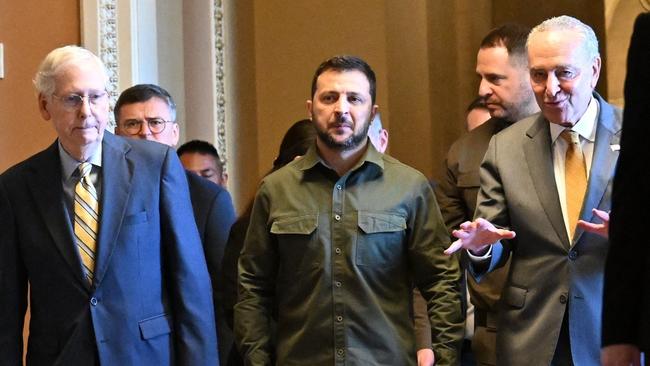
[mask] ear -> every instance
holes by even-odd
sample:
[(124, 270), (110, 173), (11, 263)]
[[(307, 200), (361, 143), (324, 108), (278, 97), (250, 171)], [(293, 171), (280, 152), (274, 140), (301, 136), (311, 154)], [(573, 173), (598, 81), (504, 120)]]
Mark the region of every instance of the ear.
[(386, 129), (382, 129), (380, 132), (380, 144), (383, 151), (382, 152), (382, 153), (385, 152), (388, 146), (389, 135), (387, 130)]
[(592, 66), (592, 74), (591, 85), (592, 89), (596, 87), (599, 78), (601, 67), (601, 60), (600, 56), (597, 56), (594, 60)]
[(222, 177), (222, 186), (225, 187), (227, 186), (228, 180), (228, 173), (224, 172), (221, 173)]
[(51, 119), (51, 115), (49, 111), (49, 110), (51, 103), (51, 97), (49, 98), (45, 96), (41, 93), (39, 93), (38, 97), (38, 101), (39, 111), (43, 119), (47, 121)]
[(308, 117), (311, 121), (312, 117), (312, 113), (313, 105), (312, 100), (307, 100), (306, 103), (306, 107), (308, 115)]
[(372, 106), (371, 112), (371, 116), (370, 120), (373, 121), (378, 111), (378, 107), (379, 108), (377, 104), (376, 104)]
[(178, 123), (174, 122), (172, 125), (172, 147), (178, 146), (177, 145), (179, 140), (180, 134), (179, 127)]

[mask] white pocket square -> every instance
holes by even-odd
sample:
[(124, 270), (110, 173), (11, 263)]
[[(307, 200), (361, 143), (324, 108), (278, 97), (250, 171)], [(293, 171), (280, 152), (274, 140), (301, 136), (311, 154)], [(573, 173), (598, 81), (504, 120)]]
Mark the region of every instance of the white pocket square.
[(611, 150), (614, 151), (619, 151), (620, 149), (620, 145), (618, 144), (614, 144), (610, 145)]

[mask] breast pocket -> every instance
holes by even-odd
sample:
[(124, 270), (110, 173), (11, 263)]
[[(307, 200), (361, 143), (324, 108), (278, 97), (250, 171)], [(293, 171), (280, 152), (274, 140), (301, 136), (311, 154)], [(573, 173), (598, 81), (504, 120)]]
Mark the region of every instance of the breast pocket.
[(520, 309), (524, 307), (526, 300), (527, 293), (527, 289), (522, 288), (514, 286), (507, 286), (504, 290), (502, 295), (503, 301), (510, 306), (514, 308)]
[(321, 259), (320, 252), (317, 247), (316, 240), (318, 224), (318, 215), (304, 215), (300, 216), (284, 217), (276, 219), (273, 223), (270, 230), (277, 240), (280, 257), (283, 268), (290, 269), (293, 273), (305, 271), (319, 266)]
[(402, 262), (404, 254), (403, 251), (403, 243), (405, 235), (406, 225), (406, 219), (402, 216), (391, 213), (358, 211), (358, 232), (356, 246), (356, 264), (360, 266), (375, 266), (392, 267)]
[(124, 216), (123, 225), (125, 226), (136, 225), (142, 223), (144, 223), (148, 221), (147, 213), (146, 211), (142, 211), (131, 215)]

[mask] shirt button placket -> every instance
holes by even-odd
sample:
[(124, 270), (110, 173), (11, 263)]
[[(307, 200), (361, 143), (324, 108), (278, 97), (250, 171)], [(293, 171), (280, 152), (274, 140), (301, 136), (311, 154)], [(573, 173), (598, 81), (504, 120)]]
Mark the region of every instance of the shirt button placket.
[(343, 300), (344, 296), (342, 287), (343, 269), (345, 261), (343, 254), (345, 248), (345, 225), (343, 222), (344, 193), (345, 195), (343, 179), (335, 184), (332, 194), (332, 219), (331, 248), (333, 248), (334, 255), (332, 259), (332, 290), (334, 302), (333, 324), (335, 331), (334, 347), (336, 356), (336, 365), (345, 365), (345, 331), (343, 323), (343, 317), (344, 309)]

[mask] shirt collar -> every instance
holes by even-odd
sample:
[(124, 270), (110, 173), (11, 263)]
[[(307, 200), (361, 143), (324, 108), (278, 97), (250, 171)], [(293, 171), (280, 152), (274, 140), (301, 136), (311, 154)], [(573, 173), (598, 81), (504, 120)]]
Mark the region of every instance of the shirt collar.
[[(576, 131), (582, 138), (591, 142), (595, 142), (596, 126), (596, 120), (598, 116), (599, 108), (599, 102), (592, 96), (587, 109), (578, 122), (571, 127), (571, 130)], [(551, 138), (554, 143), (559, 136), (566, 128), (560, 125), (554, 123), (550, 123)]]
[[(331, 169), (323, 159), (318, 154), (316, 143), (314, 143), (308, 150), (304, 156), (297, 162), (297, 168), (301, 170), (308, 170), (313, 168), (319, 163), (327, 168)], [(371, 140), (367, 139), (367, 147), (364, 154), (360, 160), (351, 170), (352, 171), (357, 169), (367, 162), (377, 165), (382, 171), (384, 167), (383, 154), (377, 151), (370, 141)]]
[[(64, 181), (70, 179), (78, 167), (81, 162), (72, 157), (62, 146), (60, 142), (58, 144), (59, 153)], [(101, 162), (102, 152), (102, 144), (100, 143), (95, 151), (86, 161), (90, 163), (95, 166), (100, 167), (102, 166)]]

